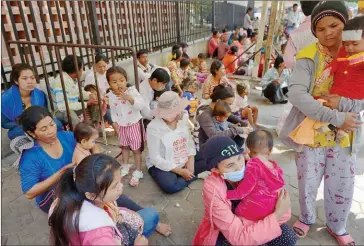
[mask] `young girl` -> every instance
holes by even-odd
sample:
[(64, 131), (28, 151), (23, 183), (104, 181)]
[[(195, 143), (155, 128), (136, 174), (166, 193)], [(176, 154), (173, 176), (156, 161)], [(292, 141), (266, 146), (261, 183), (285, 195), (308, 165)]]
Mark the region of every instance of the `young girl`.
[(73, 154), (72, 162), (77, 164), (78, 165), (83, 159), (91, 154), (90, 150), (95, 146), (95, 141), (98, 137), (99, 136), (98, 132), (91, 122), (84, 121), (76, 125), (75, 129), (74, 130), (74, 136), (76, 140), (77, 143)]
[[(98, 101), (97, 90), (96, 86), (92, 84), (89, 84), (84, 87), (85, 92), (90, 92), (89, 102), (88, 100), (87, 105), (87, 112), (86, 110), (87, 115), (86, 118), (91, 120), (92, 123), (96, 126), (98, 126), (100, 122), (100, 110), (98, 105)], [(107, 110), (107, 105), (106, 98), (102, 96), (101, 107), (102, 105), (101, 114), (104, 116), (105, 120), (108, 118), (111, 118), (111, 116), (107, 117), (106, 116), (107, 113), (110, 114), (110, 111)], [(112, 121), (109, 119), (108, 123), (112, 124)]]
[(179, 62), (182, 60), (182, 52), (180, 49), (176, 49), (172, 51), (172, 57), (171, 61), (168, 62), (167, 66), (171, 74), (171, 78), (173, 82), (172, 90), (175, 91), (180, 94), (180, 97), (183, 93), (183, 92), (180, 86), (181, 83), (184, 77), (183, 73), (178, 69)]
[(227, 199), (232, 200), (242, 200), (237, 207), (235, 211), (236, 215), (240, 216), (252, 221), (258, 221), (273, 213), (277, 202), (279, 192), (284, 186), (283, 171), (275, 161), (269, 159), (273, 146), (273, 137), (270, 132), (263, 130), (258, 130), (249, 134), (246, 143), (251, 158), (246, 165), (244, 176), (244, 178), (236, 189), (227, 192)]
[(57, 200), (54, 202), (50, 211), (49, 223), (51, 227), (51, 244), (56, 246), (65, 245), (148, 245), (148, 240), (142, 234), (148, 235), (149, 232), (143, 230), (143, 219), (139, 214), (126, 209), (117, 207), (116, 201), (122, 193), (123, 189), (123, 185), (120, 181), (120, 164), (113, 158), (103, 154), (95, 154), (85, 158), (78, 166), (72, 169), (68, 169), (61, 177), (57, 191)]
[(109, 103), (111, 111), (111, 115), (115, 126), (118, 130), (118, 133), (122, 150), (122, 164), (124, 164), (121, 171), (122, 178), (128, 174), (131, 165), (128, 164), (129, 158), (129, 148), (133, 151), (136, 169), (133, 173), (130, 181), (130, 185), (135, 187), (139, 184), (139, 179), (143, 178), (143, 174), (141, 170), (142, 159), (141, 158), (141, 153), (145, 137), (144, 127), (143, 127), (141, 122), (142, 116), (140, 111), (144, 108), (144, 100), (134, 86), (128, 87), (127, 82), (128, 79), (126, 71), (120, 67), (113, 67), (107, 70), (106, 76), (111, 90), (109, 94)]
[(241, 83), (243, 84), (237, 84), (236, 89), (236, 93), (233, 104), (231, 107), (233, 113), (237, 116), (244, 120), (248, 120), (250, 125), (254, 128), (258, 128), (257, 122), (258, 116), (258, 108), (256, 107), (251, 107), (248, 103), (248, 99), (249, 89), (247, 84), (245, 83)]

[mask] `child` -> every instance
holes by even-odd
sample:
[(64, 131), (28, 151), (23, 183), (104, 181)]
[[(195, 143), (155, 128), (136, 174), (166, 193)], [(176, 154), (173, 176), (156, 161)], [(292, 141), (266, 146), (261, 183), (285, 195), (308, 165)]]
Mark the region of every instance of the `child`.
[(186, 111), (187, 111), (189, 116), (192, 117), (196, 112), (197, 108), (199, 104), (199, 100), (195, 97), (195, 93), (198, 91), (199, 87), (199, 86), (196, 82), (196, 81), (190, 78), (186, 78), (186, 79), (182, 81), (182, 88), (184, 92), (183, 94), (183, 98), (185, 98), (189, 101), (189, 105), (186, 107)]
[(224, 101), (221, 100), (216, 102), (213, 111), (213, 121), (215, 126), (217, 130), (222, 131), (226, 130), (232, 126), (232, 123), (228, 122), (227, 120), (229, 116), (231, 113), (231, 109), (228, 103), (225, 101)]
[(78, 166), (73, 169), (67, 169), (60, 179), (60, 184), (57, 189), (57, 198), (52, 205), (49, 214), (49, 221), (51, 228), (51, 237), (52, 245), (148, 245), (148, 240), (141, 234), (148, 235), (155, 229), (143, 231), (144, 224), (143, 215), (117, 206), (116, 201), (123, 192), (123, 185), (120, 181), (120, 164), (113, 158), (103, 154), (95, 154), (85, 158)]
[(109, 87), (106, 77), (106, 72), (109, 66), (109, 60), (105, 55), (99, 54), (95, 56), (95, 63), (93, 67), (94, 71), (93, 70), (89, 71), (85, 78), (85, 87), (90, 84), (95, 85), (96, 81), (94, 72), (95, 70), (100, 94), (102, 97), (105, 96), (106, 92)]
[(182, 51), (179, 49), (177, 49), (172, 51), (172, 56), (171, 61), (168, 62), (167, 66), (169, 70), (171, 75), (171, 79), (173, 82), (172, 90), (176, 92), (181, 96), (183, 93), (183, 92), (180, 86), (184, 76), (182, 72), (178, 69), (178, 66), (180, 62), (182, 59)]
[[(87, 109), (88, 117), (95, 126), (97, 126), (99, 124), (100, 120), (100, 112), (98, 104), (98, 99), (96, 86), (93, 84), (89, 84), (85, 86), (84, 89), (86, 92), (90, 92), (89, 100), (87, 103)], [(103, 114), (105, 114), (107, 109), (107, 104), (104, 98), (102, 98), (102, 110)], [(111, 123), (113, 122), (108, 122)]]
[(150, 104), (150, 109), (153, 110), (157, 107), (158, 101), (157, 101), (160, 96), (165, 92), (166, 92), (165, 88), (164, 90), (158, 91), (154, 91), (153, 101)]
[(241, 83), (243, 84), (237, 84), (236, 89), (236, 94), (234, 100), (233, 105), (231, 106), (233, 114), (239, 117), (243, 120), (248, 120), (251, 127), (255, 128), (255, 129), (259, 127), (257, 123), (258, 115), (258, 108), (256, 107), (251, 107), (248, 103), (249, 86), (245, 83)]
[(209, 74), (208, 68), (207, 67), (206, 58), (204, 54), (200, 53), (197, 58), (193, 58), (192, 57), (191, 62), (193, 65), (198, 67), (198, 71), (196, 74), (196, 78), (200, 83), (204, 83), (207, 78)]
[(180, 62), (180, 69), (179, 69), (180, 71), (183, 75), (183, 79), (185, 79), (192, 76), (192, 73), (190, 71), (190, 61), (187, 59), (183, 58)]
[(279, 192), (284, 186), (283, 171), (276, 162), (269, 159), (273, 146), (273, 137), (270, 132), (263, 130), (257, 130), (249, 134), (246, 143), (251, 158), (246, 165), (245, 170), (244, 177), (236, 189), (227, 191), (227, 199), (232, 200), (242, 200), (238, 205), (235, 211), (235, 214), (246, 219), (253, 221), (257, 221), (263, 219), (274, 212), (278, 197)]
[(72, 161), (72, 162), (77, 164), (78, 165), (83, 159), (91, 154), (90, 150), (95, 146), (95, 141), (98, 137), (99, 136), (98, 132), (91, 122), (84, 121), (77, 124), (74, 130), (74, 136), (76, 140), (77, 143), (73, 154)]
[(121, 174), (122, 178), (128, 174), (131, 165), (128, 164), (129, 158), (129, 148), (133, 151), (136, 169), (133, 173), (129, 183), (134, 187), (138, 185), (139, 179), (143, 178), (143, 174), (141, 170), (142, 159), (141, 158), (141, 153), (144, 142), (145, 136), (144, 128), (140, 120), (142, 119), (141, 111), (144, 106), (144, 100), (134, 86), (127, 87), (127, 83), (128, 77), (126, 72), (123, 68), (115, 66), (107, 70), (106, 76), (111, 90), (109, 94), (109, 103), (111, 111), (111, 115), (114, 122), (115, 127), (118, 128), (118, 132), (120, 143), (122, 150), (122, 162), (123, 166), (121, 170)]
[[(333, 80), (333, 84), (330, 90), (330, 94), (335, 94), (339, 96), (352, 99), (363, 100), (364, 98), (364, 42), (364, 16), (359, 16), (348, 21), (345, 26), (342, 34), (343, 46), (339, 51), (336, 59), (330, 64), (326, 70), (334, 76)], [(323, 137), (333, 145), (338, 141), (342, 147), (349, 147), (353, 137), (353, 133), (347, 133), (339, 129), (336, 129), (333, 125), (321, 122), (318, 122), (306, 117), (302, 123), (294, 130), (290, 133), (289, 137), (295, 142), (301, 144), (306, 144), (316, 146), (318, 142), (322, 140)], [(325, 105), (325, 97), (317, 100)]]

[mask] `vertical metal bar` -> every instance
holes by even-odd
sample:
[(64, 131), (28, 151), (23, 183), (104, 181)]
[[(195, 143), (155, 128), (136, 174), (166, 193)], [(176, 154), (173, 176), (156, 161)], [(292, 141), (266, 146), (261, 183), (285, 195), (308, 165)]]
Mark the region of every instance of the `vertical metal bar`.
[[(18, 3), (19, 11), (21, 18), (25, 34), (26, 38), (27, 41), (31, 41), (30, 38), (29, 32), (28, 31), (28, 27), (25, 20), (24, 13), (21, 1), (16, 2)], [(34, 55), (32, 47), (29, 44), (28, 47), (32, 62), (34, 69), (35, 74), (38, 79), (39, 77), (37, 69), (37, 66)]]
[[(89, 26), (88, 30), (89, 32), (90, 38), (92, 38), (92, 44), (99, 45), (101, 44), (101, 38), (100, 40), (98, 21), (96, 11), (96, 4), (95, 0), (90, 1), (85, 1), (84, 0), (84, 5), (87, 2), (87, 6), (85, 5), (86, 14), (87, 22)], [(103, 18), (101, 15), (102, 27), (104, 27)], [(96, 52), (101, 54), (101, 50), (97, 49)], [(100, 6), (100, 14), (102, 15), (101, 9), (102, 9)], [(105, 39), (105, 33), (103, 33), (104, 37)], [(82, 1), (79, 1), (80, 5)]]
[[(118, 0), (118, 10), (119, 18), (116, 19), (121, 21), (119, 23), (118, 21), (118, 26), (117, 31), (118, 29), (118, 34), (120, 45), (122, 40), (122, 46), (126, 46), (125, 44), (126, 42), (124, 36), (123, 17), (122, 8), (120, 0)], [(121, 59), (123, 59), (125, 55), (125, 50), (121, 50)], [(121, 30), (121, 34), (120, 36), (120, 32)]]
[(56, 57), (59, 71), (61, 82), (62, 89), (65, 103), (67, 115), (68, 121), (68, 123), (70, 127), (70, 129), (73, 129), (72, 121), (70, 113), (70, 111), (68, 103), (67, 95), (64, 83), (64, 80), (62, 68), (60, 60), (61, 60), (59, 48), (57, 45), (55, 48), (56, 53)]
[(215, 26), (215, 10), (216, 12), (215, 7), (215, 2), (216, 1), (212, 0), (212, 9), (211, 22), (212, 22), (211, 25), (213, 29)]
[[(63, 23), (63, 19), (60, 11), (59, 1), (55, 1), (56, 8), (58, 19), (58, 20), (60, 27), (62, 38), (64, 43), (67, 43), (64, 31)], [(67, 55), (68, 55), (68, 51), (67, 47), (64, 47), (65, 53)]]
[(158, 31), (157, 40), (159, 40), (159, 45), (161, 48), (162, 49), (165, 45), (165, 40), (161, 39), (160, 37), (162, 36), (160, 32), (162, 32), (162, 22), (161, 17), (162, 15), (160, 9), (161, 11), (160, 2), (157, 1), (156, 4), (157, 9), (156, 7), (157, 18), (158, 26), (157, 33)]
[(78, 66), (78, 58), (75, 51), (75, 47), (72, 47), (73, 56), (74, 58), (74, 62), (76, 70), (77, 77), (77, 81), (81, 103), (83, 114), (84, 119), (86, 119), (86, 113), (84, 103), (83, 92), (82, 88), (81, 79), (79, 75), (79, 70), (80, 68)]
[[(108, 13), (108, 7), (107, 5), (108, 1), (103, 2), (105, 3), (105, 13), (106, 19), (107, 29), (109, 41), (109, 45), (112, 46), (112, 36), (110, 30), (110, 25)], [(106, 44), (106, 39), (105, 41), (105, 46)], [(107, 39), (106, 36), (105, 38)]]
[[(16, 40), (18, 41), (20, 40), (18, 34), (14, 17), (12, 10), (12, 8), (9, 1), (6, 1), (7, 6), (10, 18), (13, 28), (14, 31), (13, 32)], [(23, 51), (22, 48), (20, 44), (17, 44), (18, 49), (18, 53), (21, 59), (21, 60), (23, 64), (25, 62), (24, 57), (20, 54), (24, 53), (24, 49)], [(9, 56), (13, 54), (11, 53), (9, 53)], [(5, 35), (5, 32), (4, 33)]]
[(42, 46), (39, 46), (39, 54), (41, 62), (41, 64), (43, 71), (43, 75), (45, 79), (46, 86), (49, 100), (50, 104), (50, 106), (53, 113), (54, 111), (54, 107), (53, 100), (51, 92), (50, 85), (48, 77), (47, 68), (46, 69), (45, 61), (43, 53)]
[(8, 44), (8, 39), (6, 33), (4, 25), (1, 25), (1, 28), (3, 36), (5, 42), (6, 50), (7, 48), (8, 57), (10, 61), (11, 66), (14, 66), (15, 64), (11, 49), (9, 42)]
[(176, 18), (176, 22), (177, 36), (177, 42), (180, 43), (181, 41), (181, 35), (180, 26), (181, 28), (180, 21), (180, 10), (179, 3), (177, 0), (175, 3)]
[[(113, 26), (113, 30), (114, 34), (113, 33), (115, 45), (122, 46), (121, 43), (120, 38), (119, 23), (120, 15), (118, 19), (117, 14), (118, 16), (117, 12), (118, 8), (117, 7), (117, 1), (114, 1), (114, 17), (116, 18), (111, 18), (111, 20), (115, 19), (115, 25), (116, 27)], [(116, 52), (117, 54), (117, 59), (118, 61), (121, 56), (121, 50), (120, 50)], [(115, 31), (114, 27), (117, 30)], [(110, 11), (112, 12), (111, 8)], [(119, 41), (116, 41), (117, 40)]]
[(29, 58), (27, 52), (28, 54), (26, 47), (26, 46), (24, 43), (22, 46), (21, 44), (22, 48), (23, 52), (24, 50), (24, 56), (27, 64), (30, 64)]
[[(2, 64), (1, 65), (1, 74), (3, 83), (1, 84), (4, 84), (5, 90), (9, 88), (8, 82), (6, 76), (4, 68)], [(2, 87), (1, 89), (3, 89)]]
[[(102, 131), (104, 143), (105, 144), (107, 145), (107, 141), (105, 128), (104, 121), (102, 113), (101, 95), (100, 94), (98, 81), (96, 71), (94, 68), (93, 71), (95, 80), (96, 90), (98, 102), (100, 121), (101, 121)], [(95, 58), (94, 49), (91, 49), (92, 57), (92, 61), (94, 65), (95, 63)], [(112, 49), (112, 53), (113, 55), (113, 51)], [(112, 57), (113, 59), (113, 56)]]
[[(44, 16), (42, 3), (41, 2), (37, 2), (38, 7), (40, 12), (40, 17), (44, 31), (44, 34), (46, 42), (48, 43), (50, 42), (49, 39), (46, 23)], [(53, 56), (52, 52), (52, 48), (49, 46), (47, 46), (48, 53), (50, 60), (51, 68), (52, 66), (53, 77), (56, 77), (56, 71)]]
[(143, 7), (144, 5), (142, 1), (140, 1), (138, 2), (139, 8), (138, 6), (139, 11), (139, 15), (137, 19), (138, 27), (140, 22), (141, 36), (141, 42), (142, 44), (141, 49), (145, 49), (146, 48), (146, 44), (145, 40), (146, 32), (145, 24), (143, 24), (147, 21), (145, 18), (144, 22), (141, 18), (143, 18), (143, 16), (146, 16), (146, 13), (144, 13), (144, 9)]
[(151, 14), (148, 10), (147, 12), (147, 4), (150, 4), (143, 1), (142, 0), (143, 8), (143, 16), (145, 16), (145, 27), (144, 25), (145, 32), (145, 36), (146, 50), (147, 48), (150, 52), (152, 49), (150, 34), (150, 24)]
[[(99, 7), (101, 19), (102, 30), (103, 36), (103, 44), (106, 45), (106, 35), (105, 28), (104, 19), (102, 2), (100, 0), (99, 5)], [(106, 55), (108, 58), (108, 52), (106, 49)], [(97, 29), (96, 31), (98, 31)]]
[(54, 42), (57, 43), (58, 43), (57, 35), (55, 31), (55, 27), (52, 15), (53, 15), (52, 13), (51, 6), (49, 1), (47, 1), (47, 5), (50, 19), (51, 23), (52, 30), (54, 38)]
[[(70, 5), (72, 10), (72, 18), (74, 25), (76, 36), (76, 42), (77, 44), (81, 44), (80, 34), (79, 25), (77, 20), (77, 16), (75, 12), (75, 5), (74, 1), (70, 1)], [(83, 48), (79, 47), (79, 51), (80, 55), (83, 59), (84, 56), (83, 55), (82, 49)], [(82, 27), (82, 22), (81, 24), (81, 29)], [(70, 25), (69, 23), (69, 27), (70, 29)]]
[[(132, 41), (130, 36), (129, 36), (129, 32), (131, 36), (131, 33), (131, 31), (128, 30), (131, 30), (131, 27), (130, 22), (128, 22), (127, 10), (127, 6), (125, 1), (123, 1), (123, 7), (124, 11), (125, 21), (126, 28), (123, 27), (123, 34), (124, 36), (124, 31), (125, 29), (126, 38), (126, 42), (128, 47), (131, 47), (132, 45)], [(130, 37), (130, 40), (129, 38)]]
[(133, 5), (132, 7), (133, 2), (128, 2), (128, 14), (131, 26), (132, 26), (133, 33), (134, 45), (131, 47), (134, 47), (136, 49), (138, 48), (137, 45), (136, 29), (134, 24), (133, 13)]
[(114, 49), (111, 49), (111, 55), (112, 65), (114, 68), (115, 64), (115, 60), (114, 53)]
[[(89, 28), (91, 24), (90, 25), (91, 20), (90, 22), (89, 17), (88, 8), (85, 4), (85, 8), (87, 24), (89, 36), (90, 38), (89, 43), (94, 43), (90, 40), (93, 39), (95, 36), (91, 33), (94, 30)], [(84, 25), (84, 21), (82, 20), (82, 16), (80, 16), (81, 25), (84, 41), (86, 44), (86, 33), (83, 29)], [(91, 66), (89, 56), (88, 48), (85, 48), (89, 68), (91, 68)], [(80, 0), (78, 5), (80, 13), (81, 13), (82, 6), (82, 2)], [(97, 34), (95, 35), (98, 35), (98, 32), (96, 32)], [(94, 39), (93, 41), (95, 41)]]
[(72, 33), (71, 28), (72, 28), (69, 16), (69, 10), (70, 10), (68, 6), (68, 1), (65, 1), (64, 4), (65, 6), (64, 7), (66, 18), (66, 20), (68, 28), (70, 43), (73, 43), (73, 31)]

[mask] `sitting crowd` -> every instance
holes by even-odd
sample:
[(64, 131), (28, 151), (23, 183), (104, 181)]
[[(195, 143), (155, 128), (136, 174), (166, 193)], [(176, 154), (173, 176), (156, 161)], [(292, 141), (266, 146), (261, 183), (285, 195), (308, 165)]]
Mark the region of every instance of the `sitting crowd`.
[[(51, 228), (51, 243), (57, 245), (148, 245), (148, 238), (154, 230), (167, 237), (173, 232), (170, 226), (160, 222), (158, 212), (152, 208), (142, 208), (123, 194), (123, 179), (130, 175), (129, 184), (136, 188), (143, 178), (142, 155), (146, 143), (148, 150), (145, 160), (149, 174), (163, 192), (171, 194), (183, 190), (198, 178), (204, 179), (203, 189), (204, 215), (193, 240), (192, 245), (295, 245), (298, 237), (304, 237), (315, 222), (315, 200), (320, 181), (325, 177), (325, 204), (327, 211), (327, 229), (340, 245), (356, 245), (345, 229), (352, 198), (355, 164), (361, 122), (357, 119), (363, 109), (363, 95), (347, 89), (344, 81), (347, 70), (358, 74), (357, 67), (350, 67), (351, 61), (361, 55), (364, 50), (350, 50), (349, 41), (364, 42), (363, 36), (354, 35), (351, 30), (364, 30), (362, 16), (347, 22), (344, 3), (339, 2), (334, 5), (324, 0), (313, 9), (312, 31), (319, 41), (298, 52), (296, 66), (291, 77), (285, 73), (285, 65), (282, 57), (277, 57), (273, 66), (262, 79), (263, 95), (273, 103), (287, 103), (287, 94), (293, 106), (280, 135), (281, 140), (296, 151), (301, 215), (292, 228), (286, 224), (291, 218), (290, 198), (285, 188), (284, 174), (278, 162), (272, 160), (274, 135), (258, 125), (259, 109), (249, 103), (249, 84), (231, 79), (228, 75), (238, 71), (231, 63), (239, 61), (237, 54), (243, 54), (244, 38), (236, 27), (230, 38), (221, 37), (222, 45), (219, 44), (219, 34), (216, 30), (208, 44), (210, 56), (222, 58), (213, 60), (209, 70), (205, 56), (201, 53), (196, 57), (189, 57), (186, 43), (173, 46), (166, 68), (150, 64), (147, 51), (142, 50), (137, 53), (140, 88), (136, 89), (126, 71), (119, 66), (109, 66), (107, 58), (97, 55), (92, 73), (86, 76), (84, 88), (79, 87), (83, 69), (82, 59), (65, 56), (61, 72), (50, 85), (55, 110), (49, 112), (47, 95), (37, 88), (33, 68), (23, 63), (14, 66), (11, 76), (14, 85), (2, 95), (2, 127), (9, 129), (9, 138), (25, 137), (33, 143), (22, 151), (19, 164), (21, 186), (26, 198), (35, 199), (39, 208), (49, 215), (49, 224)], [(102, 118), (114, 128), (120, 144), (122, 156), (120, 161), (101, 153), (100, 146), (96, 143)], [(338, 34), (335, 42), (326, 41), (324, 28), (334, 28)], [(328, 51), (336, 47), (340, 60), (328, 63)], [(351, 202), (333, 202), (330, 190), (342, 198), (347, 197)], [(303, 129), (313, 133), (308, 141), (296, 132)], [(355, 88), (360, 92), (364, 87), (363, 81), (357, 78)], [(328, 67), (333, 70), (333, 76), (322, 77)], [(340, 50), (334, 45), (341, 42), (341, 36), (346, 42)], [(135, 167), (129, 161), (130, 150), (133, 154)], [(85, 109), (89, 112), (88, 119), (81, 119)], [(254, 34), (249, 30), (249, 42), (254, 42)], [(326, 62), (325, 66), (314, 66), (317, 58), (319, 63)], [(346, 69), (341, 69), (339, 61), (346, 62)], [(345, 140), (338, 136), (340, 131), (345, 133)], [(339, 95), (321, 94), (325, 90)], [(63, 87), (68, 98), (63, 98)], [(326, 126), (326, 131), (316, 128)], [(325, 104), (316, 101), (325, 99)], [(339, 172), (343, 175), (332, 175)]]

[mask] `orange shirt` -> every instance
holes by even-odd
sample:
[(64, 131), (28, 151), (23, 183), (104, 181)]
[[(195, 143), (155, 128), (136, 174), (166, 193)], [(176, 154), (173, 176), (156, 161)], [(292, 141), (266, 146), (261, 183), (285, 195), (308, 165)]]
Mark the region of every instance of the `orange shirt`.
[(236, 61), (233, 61), (237, 58), (236, 57), (235, 55), (227, 54), (226, 54), (222, 61), (225, 67), (227, 75), (228, 74), (230, 74), (234, 72), (236, 68)]

